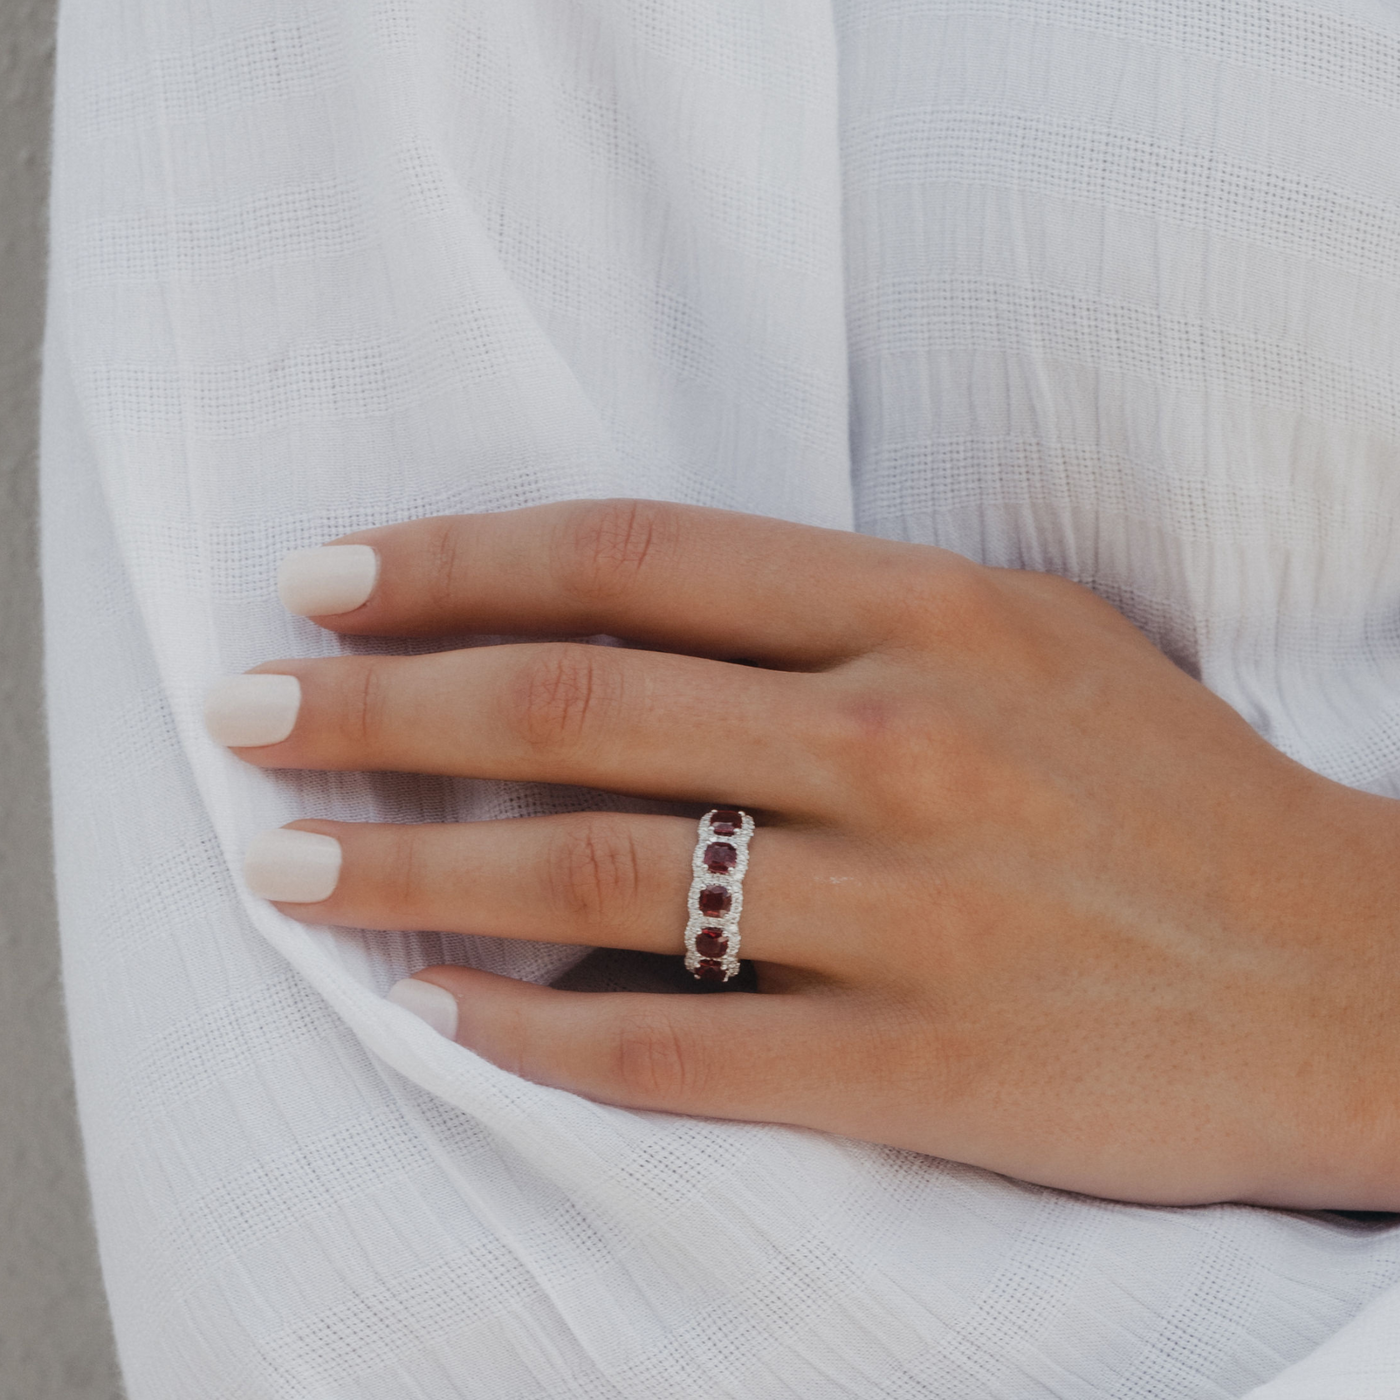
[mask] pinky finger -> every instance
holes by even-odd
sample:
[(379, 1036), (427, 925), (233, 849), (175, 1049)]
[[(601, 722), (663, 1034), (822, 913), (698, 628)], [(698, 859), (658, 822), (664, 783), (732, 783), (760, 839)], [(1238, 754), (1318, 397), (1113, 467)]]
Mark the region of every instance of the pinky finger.
[(709, 997), (562, 991), (455, 965), (427, 969), (395, 985), (388, 998), (491, 1062), (526, 1079), (619, 1106), (740, 1119), (820, 1126), (820, 1101), (830, 1093), (833, 1051), (819, 1054), (817, 1047), (831, 1046), (831, 1013), (808, 996), (735, 993)]

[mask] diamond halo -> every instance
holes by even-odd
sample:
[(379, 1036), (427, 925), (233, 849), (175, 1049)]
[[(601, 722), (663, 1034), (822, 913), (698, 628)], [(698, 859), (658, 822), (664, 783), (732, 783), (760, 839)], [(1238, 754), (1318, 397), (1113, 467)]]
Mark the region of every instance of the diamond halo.
[(742, 882), (748, 866), (749, 843), (756, 826), (751, 816), (737, 809), (715, 809), (708, 811), (698, 824), (697, 842), (692, 859), (692, 880), (687, 902), (688, 914), (684, 937), (686, 969), (698, 980), (719, 983), (726, 982), (739, 973), (739, 920), (742, 908)]

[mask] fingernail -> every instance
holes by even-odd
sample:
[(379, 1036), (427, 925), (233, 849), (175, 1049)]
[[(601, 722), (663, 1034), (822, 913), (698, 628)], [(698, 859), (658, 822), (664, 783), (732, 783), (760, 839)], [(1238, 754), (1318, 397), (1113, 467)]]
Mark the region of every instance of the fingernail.
[(278, 577), (278, 593), (283, 606), (293, 614), (311, 617), (347, 612), (361, 606), (373, 592), (378, 572), (378, 554), (372, 547), (361, 545), (337, 545), (290, 551), (281, 561)]
[(455, 1041), (458, 1019), (457, 999), (443, 988), (420, 979), (409, 977), (399, 981), (387, 992), (387, 999), (418, 1017), (444, 1037)]
[(275, 829), (261, 833), (252, 840), (245, 854), (244, 875), (249, 889), (261, 898), (282, 902), (301, 903), (319, 902), (329, 897), (337, 887), (342, 861), (342, 847), (333, 837), (294, 829)]
[(296, 677), (282, 674), (253, 674), (227, 677), (212, 686), (206, 697), (204, 716), (207, 730), (216, 741), (230, 747), (258, 747), (280, 742), (288, 737), (295, 725), (301, 700), (301, 687)]

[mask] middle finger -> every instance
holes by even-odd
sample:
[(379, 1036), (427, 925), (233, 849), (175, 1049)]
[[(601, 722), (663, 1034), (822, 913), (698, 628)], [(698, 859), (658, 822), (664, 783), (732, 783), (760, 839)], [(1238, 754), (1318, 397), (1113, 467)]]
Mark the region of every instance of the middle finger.
[(823, 750), (815, 732), (822, 714), (817, 677), (685, 656), (574, 643), (496, 645), (416, 657), (348, 657), (268, 663), (249, 675), (231, 678), (212, 689), (205, 715), (213, 736), (259, 767), (412, 772), (565, 783), (653, 797), (733, 804), (806, 815), (830, 811), (831, 782), (812, 755)]

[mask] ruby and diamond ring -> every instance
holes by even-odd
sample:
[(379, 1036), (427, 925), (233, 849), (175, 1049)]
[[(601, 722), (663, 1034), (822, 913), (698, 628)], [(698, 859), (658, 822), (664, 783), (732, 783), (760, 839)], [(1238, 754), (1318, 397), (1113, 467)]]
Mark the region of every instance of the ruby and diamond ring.
[(685, 967), (698, 981), (724, 983), (739, 973), (739, 921), (742, 905), (742, 881), (748, 865), (749, 843), (756, 826), (750, 815), (735, 809), (711, 809), (700, 821), (692, 865), (693, 877), (688, 898), (688, 916), (685, 935)]

